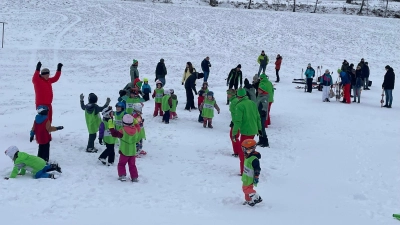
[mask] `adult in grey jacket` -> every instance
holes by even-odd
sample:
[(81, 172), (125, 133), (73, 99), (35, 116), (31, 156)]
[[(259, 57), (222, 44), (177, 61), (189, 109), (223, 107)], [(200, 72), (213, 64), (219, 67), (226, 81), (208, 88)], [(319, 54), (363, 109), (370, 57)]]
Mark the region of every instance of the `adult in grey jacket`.
[(133, 83), (136, 78), (139, 78), (139, 72), (137, 68), (138, 66), (138, 61), (134, 59), (133, 58), (133, 62), (131, 66), (130, 67), (130, 72), (131, 82)]
[(258, 91), (258, 95), (255, 102), (258, 109), (259, 114), (260, 114), (262, 130), (262, 137), (259, 137), (259, 142), (256, 144), (261, 146), (262, 147), (269, 147), (269, 143), (267, 135), (265, 129), (265, 121), (266, 121), (268, 117), (268, 113), (269, 101), (268, 103), (269, 98), (269, 94), (267, 91), (267, 86), (264, 82), (259, 85)]
[(248, 79), (246, 78), (244, 81), (244, 87), (246, 91), (247, 95), (251, 101), (256, 102), (256, 89), (250, 84)]
[(155, 74), (156, 72), (156, 76), (155, 81), (158, 79), (159, 80), (162, 82), (163, 86), (164, 87), (166, 83), (165, 77), (167, 74), (167, 70), (165, 65), (164, 60), (165, 59), (161, 58), (159, 63), (157, 64)]

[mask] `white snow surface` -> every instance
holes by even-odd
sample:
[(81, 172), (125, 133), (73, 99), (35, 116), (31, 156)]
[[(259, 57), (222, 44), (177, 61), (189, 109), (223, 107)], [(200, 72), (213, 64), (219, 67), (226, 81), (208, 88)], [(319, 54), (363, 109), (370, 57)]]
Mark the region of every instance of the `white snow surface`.
[[(0, 212), (1, 224), (111, 224), (115, 223), (152, 224), (242, 224), (247, 223), (288, 225), (295, 224), (362, 224), (381, 225), (399, 224), (390, 215), (400, 212), (399, 194), (400, 180), (400, 128), (399, 105), (400, 93), (395, 86), (393, 109), (380, 108), (381, 83), (385, 73), (384, 66), (388, 64), (399, 74), (400, 42), (400, 20), (336, 15), (302, 14), (143, 3), (118, 1), (73, 0), (65, 1), (17, 1), (5, 0), (0, 2), (0, 21), (5, 21), (5, 48), (0, 50), (1, 96), (0, 122), (3, 128), (0, 134), (1, 149), (16, 144), (22, 151), (37, 154), (37, 143), (27, 141), (35, 114), (34, 93), (31, 80), (36, 64), (39, 60), (54, 73), (58, 62), (65, 64), (60, 80), (54, 84), (53, 126), (63, 125), (66, 129), (53, 133), (50, 157), (61, 165), (64, 174), (57, 180), (33, 179), (29, 176), (0, 181)], [(98, 164), (98, 154), (86, 154), (87, 134), (84, 116), (79, 104), (79, 95), (84, 92), (85, 100), (91, 91), (97, 94), (101, 106), (109, 96), (113, 107), (118, 97), (118, 91), (129, 82), (129, 67), (134, 57), (139, 61), (140, 78), (148, 77), (154, 89), (154, 69), (160, 58), (164, 58), (168, 71), (166, 88), (174, 88), (179, 98), (178, 112), (179, 118), (168, 125), (162, 124), (160, 117), (152, 118), (154, 101), (146, 102), (144, 108), (147, 137), (143, 147), (149, 154), (137, 160), (140, 183), (118, 182), (116, 166), (108, 167)], [(271, 110), (271, 125), (267, 130), (271, 148), (257, 148), (262, 155), (260, 184), (256, 189), (265, 201), (253, 208), (241, 205), (243, 198), (239, 173), (239, 160), (230, 156), (232, 149), (229, 137), (230, 113), (226, 105), (225, 80), (230, 69), (240, 63), (245, 77), (250, 79), (258, 69), (256, 59), (263, 48), (271, 58), (266, 73), (274, 80), (274, 58), (279, 52), (283, 57), (281, 76), (282, 82), (276, 85), (275, 100)], [(311, 94), (295, 89), (292, 78), (300, 78), (301, 69), (309, 64), (336, 71), (345, 58), (356, 65), (362, 57), (369, 62), (373, 84), (371, 91), (362, 91), (361, 104), (322, 103), (321, 92), (315, 91)], [(221, 114), (214, 116), (214, 129), (204, 129), (197, 121), (198, 111), (184, 111), (185, 92), (180, 83), (186, 61), (191, 61), (199, 71), (204, 56), (210, 56), (212, 65), (209, 83), (221, 108)], [(9, 176), (13, 162), (4, 154), (0, 159), (0, 174), (4, 177)], [(96, 140), (96, 148), (104, 149)]]

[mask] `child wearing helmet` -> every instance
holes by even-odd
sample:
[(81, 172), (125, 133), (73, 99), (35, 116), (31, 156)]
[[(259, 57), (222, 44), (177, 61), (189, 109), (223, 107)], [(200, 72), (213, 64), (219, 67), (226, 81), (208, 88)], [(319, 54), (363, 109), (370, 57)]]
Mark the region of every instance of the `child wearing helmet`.
[(198, 121), (199, 123), (203, 123), (204, 121), (203, 122), (203, 117), (201, 116), (202, 112), (200, 109), (201, 104), (202, 104), (207, 93), (209, 92), (208, 87), (208, 82), (203, 82), (202, 88), (198, 91), (198, 102), (199, 114)]
[(144, 78), (144, 83), (141, 88), (143, 95), (144, 101), (148, 101), (149, 99), (149, 95), (151, 92), (151, 88), (149, 84), (148, 83), (148, 79), (146, 78)]
[(47, 162), (49, 161), (49, 153), (50, 147), (51, 135), (50, 133), (58, 130), (62, 130), (64, 126), (56, 126), (58, 127), (51, 126), (51, 122), (49, 118), (48, 117), (49, 108), (47, 106), (43, 105), (39, 105), (37, 108), (37, 114), (33, 123), (32, 130), (31, 128), (30, 135), (30, 142), (32, 142), (34, 138), (35, 134), (36, 136), (36, 142), (39, 144), (37, 156), (41, 158)]
[(10, 178), (15, 178), (19, 175), (25, 175), (27, 170), (32, 174), (34, 179), (43, 178), (47, 178), (56, 179), (55, 174), (50, 174), (47, 172), (56, 171), (62, 173), (60, 167), (56, 164), (47, 164), (46, 161), (39, 157), (34, 156), (28, 154), (24, 152), (20, 152), (16, 146), (10, 146), (4, 153), (12, 159), (14, 163), (14, 167), (9, 177), (5, 177), (6, 181)]
[(98, 100), (97, 96), (93, 93), (89, 93), (88, 99), (89, 103), (85, 105), (84, 102), (84, 96), (82, 93), (80, 96), (80, 101), (81, 107), (85, 112), (85, 118), (88, 131), (89, 135), (88, 142), (86, 150), (86, 152), (90, 153), (94, 153), (98, 151), (98, 149), (94, 147), (94, 143), (96, 139), (97, 133), (98, 130), (101, 123), (101, 119), (99, 113), (107, 107), (108, 107), (110, 102), (110, 98), (107, 98), (105, 105), (101, 107), (97, 105), (97, 100)]
[(162, 86), (162, 82), (159, 80), (157, 80), (156, 83), (156, 88), (153, 93), (152, 96), (153, 99), (155, 99), (155, 109), (153, 115), (153, 117), (155, 117), (159, 114), (161, 116), (163, 116), (163, 113), (161, 107), (162, 99), (164, 95), (164, 90)]
[(138, 182), (138, 173), (136, 165), (136, 152), (137, 154), (136, 144), (139, 140), (140, 127), (137, 120), (133, 118), (133, 116), (129, 114), (124, 115), (122, 120), (123, 122), (123, 128), (119, 131), (115, 130), (114, 124), (112, 120), (108, 120), (108, 127), (110, 132), (112, 136), (120, 139), (120, 143), (119, 150), (120, 155), (118, 165), (118, 176), (120, 181), (126, 181), (126, 177), (127, 175), (125, 166), (128, 164), (130, 174), (132, 182)]
[(220, 111), (220, 109), (215, 100), (214, 95), (212, 91), (209, 91), (207, 94), (207, 98), (204, 100), (199, 109), (200, 109), (202, 114), (201, 115), (203, 118), (203, 127), (206, 128), (208, 122), (208, 128), (213, 128), (212, 123), (212, 119), (214, 116), (214, 107), (217, 111), (219, 115)]
[(116, 112), (115, 110), (114, 117), (115, 129), (117, 130), (121, 130), (123, 125), (122, 120), (123, 116), (128, 113), (125, 112), (125, 104), (122, 102), (118, 102), (115, 106), (116, 108)]
[(119, 95), (120, 97), (118, 98), (118, 102), (122, 102), (124, 105), (125, 110), (126, 108), (126, 99), (128, 98), (127, 93), (127, 91), (125, 90), (121, 90), (119, 91)]
[(259, 181), (260, 170), (261, 171), (259, 159), (261, 158), (261, 154), (255, 151), (257, 144), (254, 139), (247, 139), (242, 142), (242, 149), (244, 153), (245, 158), (244, 165), (244, 170), (242, 176), (242, 184), (243, 182), (242, 189), (245, 196), (245, 200), (244, 205), (249, 204), (247, 205), (253, 206), (258, 203), (262, 202), (262, 198), (256, 192), (254, 189), (255, 186), (256, 188)]
[(174, 89), (170, 89), (171, 96), (172, 102), (172, 106), (170, 110), (170, 119), (174, 119), (178, 118), (176, 111), (176, 110), (178, 103), (177, 95), (174, 94)]
[(136, 88), (135, 88), (130, 92), (130, 96), (126, 99), (126, 113), (129, 114), (133, 114), (134, 110), (133, 106), (137, 103), (144, 104), (140, 102), (142, 101), (141, 100), (138, 89)]
[(101, 154), (98, 159), (103, 165), (106, 165), (111, 166), (114, 162), (115, 156), (115, 152), (114, 147), (116, 142), (116, 138), (111, 136), (111, 134), (109, 130), (108, 123), (109, 120), (113, 120), (113, 111), (111, 106), (109, 106), (102, 111), (103, 120), (100, 125), (99, 130), (99, 141), (100, 145), (103, 145), (103, 140), (107, 148), (101, 153)]
[(139, 125), (140, 125), (139, 140), (136, 145), (137, 151), (136, 157), (140, 158), (140, 155), (146, 155), (147, 153), (147, 152), (143, 150), (143, 139), (146, 139), (146, 136), (144, 126), (144, 120), (142, 117), (142, 106), (140, 103), (136, 103), (134, 106), (134, 113), (132, 114), (135, 119), (137, 120)]
[(162, 121), (163, 122), (166, 124), (169, 124), (170, 115), (170, 111), (172, 107), (172, 100), (170, 90), (165, 90), (164, 93), (164, 95), (162, 99), (162, 110), (164, 113)]

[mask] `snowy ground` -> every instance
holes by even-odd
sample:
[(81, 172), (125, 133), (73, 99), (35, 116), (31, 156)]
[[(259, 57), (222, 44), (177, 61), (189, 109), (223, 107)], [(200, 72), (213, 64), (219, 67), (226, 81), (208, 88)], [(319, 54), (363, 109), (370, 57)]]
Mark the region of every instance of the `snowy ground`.
[[(111, 1), (7, 1), (0, 1), (0, 21), (7, 21), (5, 48), (0, 50), (1, 96), (0, 122), (3, 126), (0, 138), (3, 149), (15, 144), (22, 150), (35, 155), (38, 145), (28, 142), (31, 125), (35, 115), (33, 90), (31, 80), (37, 60), (54, 73), (58, 62), (64, 63), (62, 78), (54, 86), (54, 125), (62, 125), (66, 128), (53, 134), (51, 158), (61, 164), (64, 172), (59, 180), (34, 180), (27, 176), (12, 180), (0, 180), (0, 215), (4, 224), (88, 224), (132, 223), (151, 224), (240, 224), (248, 222), (289, 225), (294, 224), (380, 224), (384, 225), (397, 224), (390, 214), (400, 212), (399, 136), (400, 132), (399, 106), (400, 92), (395, 88), (393, 109), (381, 109), (379, 101), (385, 65), (390, 64), (398, 74), (400, 20), (331, 15), (289, 14), (282, 12), (251, 11), (215, 8)], [(168, 125), (161, 124), (160, 118), (152, 118), (153, 100), (144, 107), (148, 139), (145, 143), (146, 157), (138, 159), (140, 184), (118, 183), (116, 167), (106, 168), (97, 162), (98, 155), (85, 153), (87, 134), (83, 113), (79, 105), (79, 94), (97, 93), (101, 105), (110, 96), (114, 107), (120, 89), (129, 81), (129, 67), (133, 58), (139, 60), (140, 77), (154, 80), (154, 70), (159, 59), (164, 57), (168, 70), (166, 88), (174, 88), (180, 100), (178, 111), (179, 119)], [(239, 168), (238, 159), (232, 158), (229, 137), (229, 112), (225, 102), (225, 79), (230, 69), (241, 63), (244, 76), (250, 79), (258, 69), (256, 59), (263, 48), (272, 60), (278, 52), (283, 56), (282, 81), (276, 87), (275, 102), (272, 107), (272, 125), (267, 131), (271, 145), (271, 149), (259, 149), (262, 155), (262, 173), (258, 191), (264, 199), (263, 203), (252, 209), (242, 205), (241, 181), (237, 175)], [(321, 103), (321, 92), (306, 93), (295, 89), (290, 80), (300, 77), (300, 72), (309, 62), (335, 71), (344, 59), (356, 64), (363, 56), (370, 65), (373, 88), (362, 93), (361, 104)], [(184, 111), (184, 91), (180, 83), (185, 63), (190, 60), (199, 70), (201, 60), (208, 55), (211, 59), (210, 89), (214, 92), (223, 112), (215, 117), (213, 130), (203, 128), (197, 121), (198, 113)], [(8, 176), (12, 167), (10, 159), (4, 155), (0, 159), (0, 176)], [(268, 73), (273, 80), (273, 65), (268, 65)], [(363, 31), (353, 32), (361, 26)]]

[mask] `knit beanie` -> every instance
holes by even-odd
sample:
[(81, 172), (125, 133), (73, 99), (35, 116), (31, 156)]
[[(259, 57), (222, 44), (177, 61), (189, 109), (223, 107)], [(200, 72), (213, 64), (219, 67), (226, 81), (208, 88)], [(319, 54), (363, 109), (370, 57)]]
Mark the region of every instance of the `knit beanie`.
[(49, 75), (50, 74), (50, 70), (47, 68), (43, 68), (41, 71), (40, 75)]
[(237, 64), (239, 65), (235, 68), (241, 68), (241, 64)]
[(266, 79), (267, 80), (268, 79), (266, 75), (266, 73), (265, 75), (264, 73), (260, 75), (260, 80), (265, 80)]
[(258, 74), (255, 74), (253, 78), (253, 83), (259, 82), (258, 81), (259, 79)]
[(13, 161), (15, 154), (20, 150), (15, 146), (10, 146), (5, 152), (5, 154), (11, 158)]
[(246, 90), (242, 88), (240, 88), (239, 90), (238, 88), (237, 95), (238, 97), (242, 97), (246, 96)]
[(214, 93), (211, 91), (210, 90), (207, 94), (207, 96), (209, 96), (214, 97)]
[(134, 64), (138, 63), (138, 60), (134, 59), (133, 60), (132, 64)]

